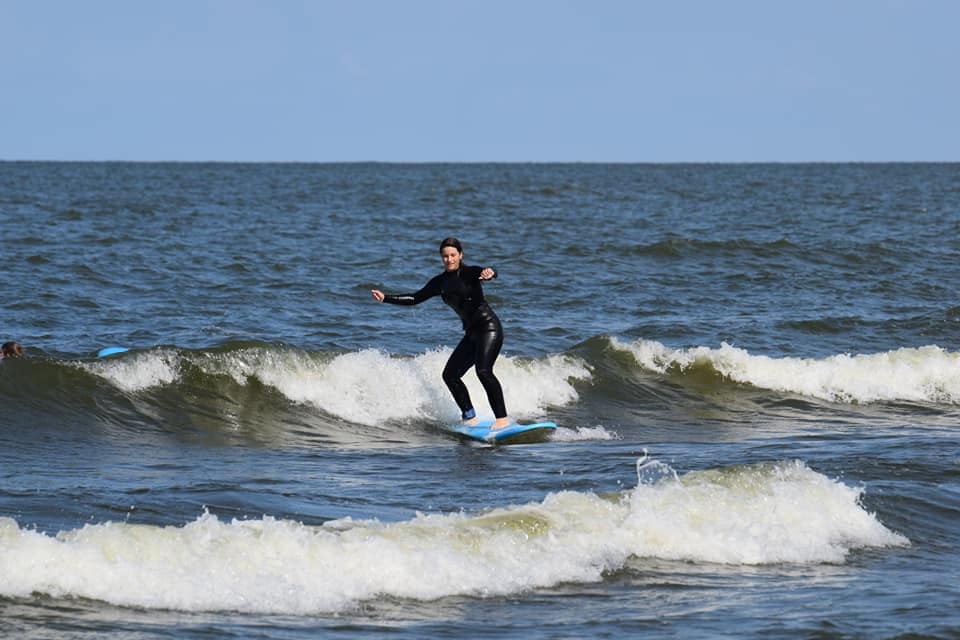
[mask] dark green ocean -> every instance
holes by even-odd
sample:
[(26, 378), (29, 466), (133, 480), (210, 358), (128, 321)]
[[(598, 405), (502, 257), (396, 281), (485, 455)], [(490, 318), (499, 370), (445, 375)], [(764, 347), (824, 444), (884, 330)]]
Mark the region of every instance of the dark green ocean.
[[(957, 638), (960, 627), (960, 164), (200, 164), (0, 162), (1, 339), (20, 341), (27, 357), (0, 362), (0, 636), (14, 638), (674, 638)], [(436, 247), (448, 235), (462, 239), (465, 263), (495, 267), (499, 276), (484, 289), (507, 334), (496, 368), (512, 418), (555, 421), (560, 427), (545, 443), (496, 447), (464, 443), (443, 429), (459, 415), (439, 375), (461, 332), (458, 317), (437, 298), (412, 308), (376, 304), (368, 291), (412, 292), (443, 268)], [(481, 417), (490, 413), (473, 371), (465, 376)], [(130, 349), (107, 359), (95, 355), (108, 345)]]

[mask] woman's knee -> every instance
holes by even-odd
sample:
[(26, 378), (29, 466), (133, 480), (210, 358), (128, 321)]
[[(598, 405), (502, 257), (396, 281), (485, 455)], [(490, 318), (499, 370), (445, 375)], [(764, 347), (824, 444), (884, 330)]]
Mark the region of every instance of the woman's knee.
[(455, 368), (449, 367), (451, 368), (445, 368), (442, 374), (442, 378), (447, 385), (451, 386), (459, 383), (462, 377), (459, 373)]

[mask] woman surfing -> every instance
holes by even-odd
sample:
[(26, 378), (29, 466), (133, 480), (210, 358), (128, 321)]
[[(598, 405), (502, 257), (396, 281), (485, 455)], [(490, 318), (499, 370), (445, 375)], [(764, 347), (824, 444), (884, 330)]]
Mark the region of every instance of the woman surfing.
[(377, 289), (370, 292), (377, 301), (400, 305), (415, 305), (438, 295), (457, 313), (463, 323), (464, 335), (445, 365), (443, 378), (461, 411), (463, 422), (467, 425), (477, 425), (476, 412), (461, 376), (473, 365), (477, 375), (486, 392), (489, 403), (496, 419), (491, 427), (491, 431), (509, 426), (501, 385), (493, 372), (494, 363), (500, 352), (503, 342), (503, 331), (500, 321), (484, 298), (481, 282), (491, 280), (497, 276), (495, 270), (489, 267), (469, 266), (463, 263), (463, 249), (459, 240), (451, 237), (440, 242), (440, 253), (445, 270), (430, 280), (425, 286), (415, 293), (396, 295), (387, 295)]

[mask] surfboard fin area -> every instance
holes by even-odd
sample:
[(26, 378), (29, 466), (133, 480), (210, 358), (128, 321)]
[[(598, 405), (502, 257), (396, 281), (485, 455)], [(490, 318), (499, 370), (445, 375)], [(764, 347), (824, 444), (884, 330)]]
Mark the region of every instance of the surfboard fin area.
[(493, 420), (484, 420), (475, 425), (456, 424), (448, 426), (449, 430), (467, 439), (492, 444), (526, 444), (546, 441), (557, 428), (556, 424), (548, 421), (529, 424), (520, 424), (514, 423), (501, 429), (491, 430)]

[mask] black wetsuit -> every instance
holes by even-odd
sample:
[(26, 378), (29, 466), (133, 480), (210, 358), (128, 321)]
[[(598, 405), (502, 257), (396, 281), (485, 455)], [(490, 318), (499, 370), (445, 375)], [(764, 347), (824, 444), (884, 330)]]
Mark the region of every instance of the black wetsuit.
[(492, 410), (497, 418), (507, 417), (501, 385), (493, 372), (493, 365), (502, 347), (503, 333), (500, 321), (485, 300), (480, 280), (481, 267), (462, 265), (457, 271), (441, 273), (433, 278), (421, 289), (415, 293), (398, 295), (384, 295), (384, 302), (401, 305), (414, 305), (438, 295), (457, 313), (463, 324), (464, 336), (451, 355), (443, 371), (443, 378), (465, 418), (471, 417), (474, 413), (468, 391), (461, 378), (471, 366), (475, 366), (477, 375), (485, 390)]

